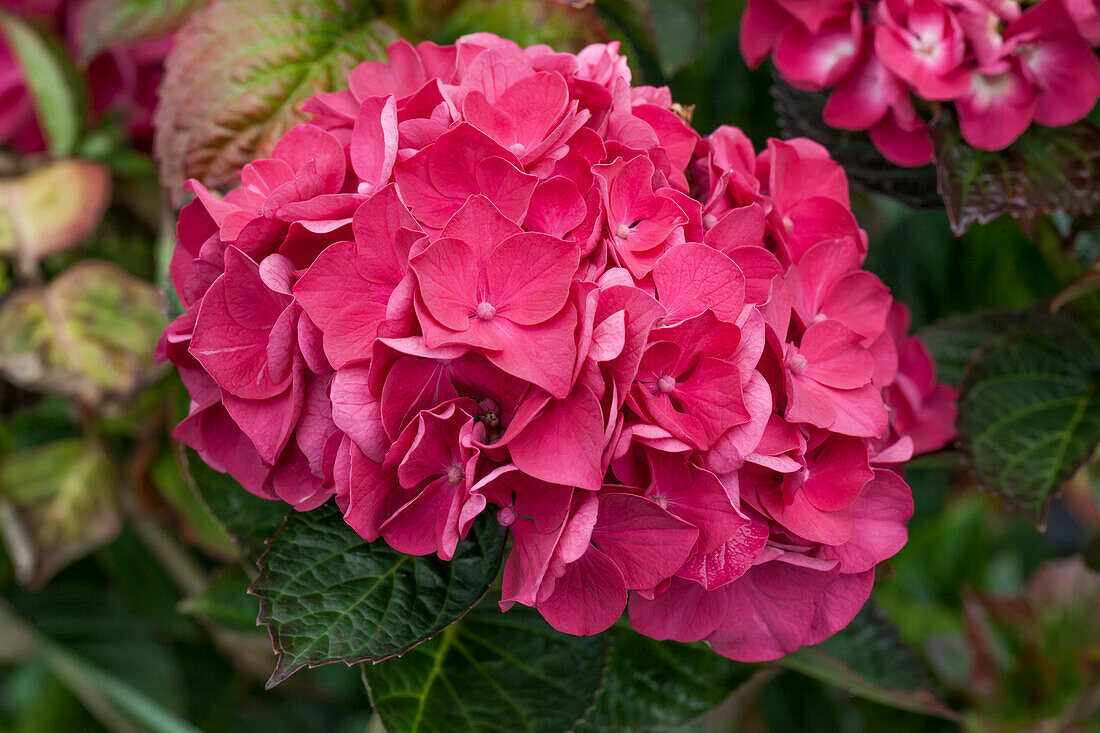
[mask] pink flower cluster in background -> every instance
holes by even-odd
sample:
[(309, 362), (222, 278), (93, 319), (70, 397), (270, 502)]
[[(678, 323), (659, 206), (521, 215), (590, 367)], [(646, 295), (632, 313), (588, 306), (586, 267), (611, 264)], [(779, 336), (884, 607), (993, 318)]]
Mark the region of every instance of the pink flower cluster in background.
[(1093, 48), (1100, 46), (1100, 0), (1045, 0), (1032, 4), (1003, 0), (748, 0), (741, 27), (741, 51), (753, 68), (770, 55), (780, 76), (794, 87), (811, 91), (833, 90), (824, 109), (824, 122), (840, 129), (867, 130), (873, 143), (890, 160), (902, 166), (920, 166), (932, 160), (933, 147), (926, 123), (918, 114), (912, 99), (953, 103), (964, 139), (976, 148), (999, 151), (1017, 139), (1030, 125), (1063, 126), (1082, 120), (1092, 109), (1100, 96), (1100, 63)]
[[(90, 96), (90, 112), (96, 119), (106, 115), (119, 115), (124, 128), (138, 147), (149, 149), (152, 137), (152, 117), (157, 98), (157, 90), (164, 73), (164, 60), (172, 46), (171, 36), (142, 42), (112, 46), (97, 55), (81, 68)], [(0, 145), (9, 146), (22, 153), (42, 152), (46, 145), (36, 114), (34, 100), (23, 69), (4, 35), (0, 31)], [(80, 58), (82, 49), (81, 30), (84, 0), (22, 0), (2, 3), (4, 9), (18, 14), (31, 23), (61, 37), (74, 57)]]
[(308, 511), (334, 497), (348, 524), (369, 541), (380, 537), (399, 552), (450, 559), (477, 516), (487, 511), (510, 530), (513, 545), (504, 567), (502, 607), (535, 606), (556, 629), (579, 635), (603, 632), (628, 608), (634, 628), (659, 639), (708, 640), (718, 652), (739, 660), (767, 660), (829, 636), (849, 622), (870, 593), (875, 565), (903, 547), (913, 500), (896, 467), (917, 452), (935, 450), (953, 438), (954, 391), (936, 383), (933, 363), (884, 285), (862, 267), (867, 239), (851, 213), (845, 173), (815, 142), (771, 140), (759, 153), (738, 129), (723, 127), (704, 140), (674, 113), (667, 88), (636, 87), (616, 44), (590, 46), (575, 55), (476, 33), (450, 46), (393, 44), (389, 63), (365, 62), (351, 73), (349, 90), (315, 96), (307, 105), (313, 122), (290, 129), (267, 158), (245, 166), (240, 185), (221, 199), (192, 180), (196, 200), (181, 211), (171, 277), (186, 310), (163, 335), (162, 356), (177, 364), (193, 403), (175, 435), (253, 492)]

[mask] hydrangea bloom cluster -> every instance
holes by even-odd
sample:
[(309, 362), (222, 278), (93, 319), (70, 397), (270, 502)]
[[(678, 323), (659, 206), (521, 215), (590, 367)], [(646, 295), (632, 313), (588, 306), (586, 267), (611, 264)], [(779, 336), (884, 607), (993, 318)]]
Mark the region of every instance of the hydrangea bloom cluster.
[(755, 67), (770, 55), (781, 77), (794, 86), (808, 91), (832, 90), (824, 110), (824, 122), (836, 128), (867, 131), (877, 148), (890, 160), (902, 166), (920, 166), (932, 160), (933, 144), (926, 125), (914, 106), (913, 96), (928, 101), (953, 103), (964, 140), (977, 148), (999, 151), (1017, 139), (1032, 123), (1049, 126), (1064, 126), (1085, 118), (1100, 97), (1100, 63), (1093, 48), (1100, 46), (1100, 0), (1042, 0), (1036, 3), (997, 0), (749, 0), (741, 24), (741, 51), (750, 65)]
[[(140, 147), (148, 148), (152, 138), (152, 115), (157, 99), (156, 90), (163, 76), (164, 60), (172, 46), (172, 36), (112, 46), (92, 58), (82, 70), (88, 88), (91, 111), (97, 117), (106, 114), (119, 114), (129, 135)], [(23, 70), (4, 36), (0, 32), (0, 145), (9, 146), (22, 153), (42, 152), (46, 146), (42, 131), (36, 119), (34, 101)], [(86, 0), (20, 0), (4, 3), (5, 8), (63, 38), (70, 52), (79, 59), (83, 46), (81, 26)]]
[(674, 113), (667, 88), (635, 87), (616, 44), (590, 46), (575, 55), (476, 33), (450, 46), (393, 44), (389, 63), (366, 61), (351, 73), (349, 90), (318, 95), (306, 105), (313, 121), (290, 129), (267, 158), (244, 166), (240, 186), (220, 199), (192, 180), (196, 199), (181, 212), (171, 277), (186, 310), (163, 335), (162, 356), (176, 363), (193, 401), (175, 436), (255, 493), (307, 511), (334, 497), (348, 524), (367, 540), (381, 539), (400, 552), (450, 559), (477, 516), (487, 511), (512, 534), (501, 604), (535, 606), (554, 627), (578, 636), (604, 631), (628, 608), (635, 628), (658, 639), (707, 640), (721, 653), (740, 660), (766, 660), (827, 637), (848, 623), (870, 593), (875, 565), (903, 547), (911, 493), (895, 469), (916, 451), (934, 450), (953, 438), (954, 392), (936, 382), (932, 362), (920, 343), (907, 335), (907, 314), (875, 276), (860, 269), (867, 243), (850, 210), (845, 172), (815, 142), (771, 140), (759, 153), (738, 129), (723, 127), (704, 140)]

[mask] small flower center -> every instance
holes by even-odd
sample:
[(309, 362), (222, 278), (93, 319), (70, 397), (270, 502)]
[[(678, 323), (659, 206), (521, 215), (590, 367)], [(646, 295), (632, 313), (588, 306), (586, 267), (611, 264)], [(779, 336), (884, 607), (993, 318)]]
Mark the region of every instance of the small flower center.
[(448, 481), (452, 484), (459, 484), (465, 477), (464, 470), (459, 464), (454, 463), (446, 468), (446, 474)]
[(518, 157), (522, 157), (525, 153), (526, 149), (525, 145), (517, 142), (509, 146), (508, 150)]
[(508, 506), (503, 508), (498, 512), (497, 519), (499, 524), (505, 527), (509, 527), (516, 521), (516, 513), (512, 507)]
[(484, 398), (478, 404), (478, 416), (480, 420), (490, 427), (495, 427), (500, 424), (500, 406), (491, 398)]
[(666, 375), (661, 377), (657, 382), (657, 388), (659, 393), (667, 394), (675, 390), (676, 386), (676, 382), (674, 378)]
[(615, 233), (617, 237), (621, 239), (625, 239), (629, 238), (631, 232), (629, 227), (624, 224), (620, 224), (617, 228)]
[(808, 363), (806, 358), (802, 354), (797, 354), (790, 360), (790, 368), (793, 373), (798, 374), (802, 374), (808, 369)]
[(486, 321), (490, 320), (496, 315), (495, 307), (487, 301), (482, 301), (477, 307), (476, 315), (479, 320)]
[(785, 229), (788, 233), (792, 232), (794, 228), (793, 220), (789, 217), (783, 217), (782, 222)]
[(663, 509), (667, 509), (668, 503), (668, 498), (666, 494), (655, 494), (649, 497)]
[(712, 228), (716, 225), (718, 221), (717, 217), (713, 214), (705, 214), (702, 219), (703, 226), (708, 229)]

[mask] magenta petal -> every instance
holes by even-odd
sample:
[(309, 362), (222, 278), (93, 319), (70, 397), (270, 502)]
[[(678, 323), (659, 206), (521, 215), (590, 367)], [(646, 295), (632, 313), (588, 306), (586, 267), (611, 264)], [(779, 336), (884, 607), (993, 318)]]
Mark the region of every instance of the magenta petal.
[(352, 439), (363, 453), (371, 460), (381, 463), (389, 444), (389, 440), (383, 428), (380, 404), (369, 391), (369, 370), (363, 366), (350, 366), (337, 371), (333, 377), (330, 389), (332, 408), (332, 419), (336, 426)]
[(754, 517), (742, 523), (719, 547), (708, 553), (692, 556), (679, 571), (678, 576), (693, 581), (709, 591), (727, 585), (745, 574), (761, 554), (768, 540), (769, 528), (764, 520)]
[(289, 371), (284, 369), (277, 375), (269, 371), (268, 346), (272, 328), (282, 313), (289, 299), (268, 289), (261, 281), (258, 266), (233, 247), (226, 254), (227, 272), (213, 284), (201, 303), (189, 351), (224, 390), (246, 399), (262, 399), (273, 396), (285, 390), (290, 378)]
[(810, 541), (830, 545), (837, 545), (847, 541), (851, 537), (853, 530), (853, 520), (844, 512), (828, 512), (820, 510), (813, 506), (803, 492), (797, 490), (789, 502), (785, 500), (782, 490), (778, 487), (767, 486), (758, 488), (758, 497), (761, 507), (777, 522), (791, 532)]
[(814, 599), (814, 617), (810, 631), (803, 643), (807, 645), (818, 644), (847, 626), (854, 618), (869, 598), (874, 582), (874, 569), (856, 574), (840, 574), (835, 581), (820, 595)]
[(370, 298), (373, 294), (369, 286), (358, 273), (355, 266), (356, 245), (351, 242), (340, 242), (330, 246), (321, 253), (294, 287), (294, 296), (315, 324), (324, 330), (338, 313), (347, 306), (349, 299)]
[(672, 247), (661, 258), (652, 272), (660, 302), (668, 311), (670, 320), (677, 321), (695, 316), (710, 308), (720, 320), (734, 323), (741, 312), (745, 298), (745, 277), (735, 263), (721, 252), (708, 246), (688, 243)]
[(768, 253), (762, 246), (765, 232), (765, 219), (763, 211), (757, 203), (734, 209), (727, 212), (706, 232), (704, 240), (706, 244), (730, 255), (733, 250), (743, 247), (752, 247)]
[(631, 596), (629, 606), (631, 626), (638, 632), (656, 639), (692, 642), (704, 639), (714, 632), (729, 616), (729, 604), (727, 594), (721, 591), (711, 592), (696, 583), (674, 576), (665, 592), (650, 600), (636, 593)]
[(564, 633), (581, 636), (593, 635), (603, 632), (617, 621), (627, 606), (627, 591), (623, 577), (614, 561), (595, 547), (590, 547), (580, 559), (570, 564), (563, 575), (557, 579), (553, 593), (547, 598), (539, 602), (537, 608), (550, 625)]
[(513, 462), (527, 475), (550, 483), (573, 486), (592, 491), (598, 490), (602, 483), (602, 444), (592, 438), (603, 433), (603, 415), (598, 401), (590, 391), (579, 386), (567, 399), (551, 401), (533, 422), (509, 443), (509, 449)]
[(346, 159), (343, 147), (333, 135), (314, 125), (305, 124), (295, 126), (282, 137), (276, 145), (271, 157), (287, 162), (294, 171), (300, 171), (310, 165), (322, 182), (322, 190), (326, 193), (336, 193), (342, 189), (346, 170)]
[(771, 661), (800, 647), (811, 632), (815, 614), (814, 598), (836, 578), (836, 572), (823, 572), (778, 561), (773, 561), (753, 568), (744, 576), (721, 590), (728, 595), (728, 621), (707, 638), (715, 651), (734, 660), (745, 662)]
[(804, 369), (805, 376), (825, 385), (840, 389), (855, 389), (870, 382), (874, 367), (873, 359), (869, 352), (861, 346), (862, 337), (836, 321), (826, 320), (811, 325), (803, 336), (799, 351), (809, 365)]
[(524, 225), (527, 230), (545, 233), (562, 239), (585, 220), (587, 213), (584, 199), (579, 192), (576, 184), (562, 176), (554, 176), (538, 184), (533, 192)]
[(598, 519), (592, 534), (592, 542), (618, 566), (628, 589), (650, 589), (671, 577), (683, 564), (695, 546), (698, 536), (698, 530), (674, 516), (650, 499), (630, 494), (607, 493), (601, 495)]
[(1027, 57), (1026, 66), (1037, 79), (1039, 88), (1035, 102), (1035, 120), (1040, 124), (1051, 126), (1061, 126), (1075, 123), (1088, 115), (1100, 97), (1100, 61), (1093, 50), (1084, 40), (1070, 36), (1047, 38)]
[(361, 180), (359, 192), (370, 194), (382, 188), (390, 177), (396, 158), (398, 142), (397, 115), (394, 97), (372, 97), (363, 102), (355, 122), (350, 148), (350, 157), (354, 171)]
[(822, 511), (837, 511), (849, 507), (866, 484), (873, 478), (874, 474), (869, 465), (867, 448), (863, 440), (841, 436), (828, 438), (807, 457), (811, 470), (809, 476), (801, 488), (809, 502)]
[(840, 561), (842, 570), (847, 573), (857, 573), (872, 569), (878, 563), (892, 556), (903, 547), (907, 539), (906, 522), (913, 513), (913, 501), (910, 489), (898, 475), (892, 472), (879, 470), (875, 472), (875, 479), (866, 485), (862, 493), (847, 510), (847, 514), (854, 520), (854, 529), (850, 539), (832, 550)]
[(502, 483), (514, 486), (516, 519), (511, 530), (514, 544), (505, 565), (502, 581), (502, 603), (517, 602), (533, 607), (566, 525), (567, 517), (575, 490), (571, 487), (543, 483), (517, 474), (510, 474)]
[(515, 377), (526, 380), (550, 392), (555, 398), (563, 399), (571, 392), (573, 368), (576, 358), (576, 345), (572, 338), (577, 319), (575, 307), (567, 305), (558, 315), (537, 326), (525, 326), (513, 324), (503, 318), (493, 320), (493, 334), (499, 338), (503, 348), (485, 353), (488, 359), (499, 368)]
[(501, 243), (490, 253), (486, 267), (486, 301), (493, 305), (497, 315), (520, 325), (531, 326), (544, 322), (562, 310), (568, 296), (569, 288), (578, 265), (579, 252), (573, 244), (547, 235), (528, 232), (513, 236)]
[(353, 441), (345, 436), (338, 449), (334, 469), (334, 481), (338, 496), (346, 496), (347, 503), (344, 518), (348, 525), (366, 540), (373, 541), (379, 537), (385, 501), (391, 491), (396, 490), (396, 478), (391, 471), (384, 471), (381, 465), (365, 457)]
[(463, 241), (451, 238), (444, 238), (436, 241), (425, 250), (411, 259), (410, 265), (417, 278), (420, 293), (429, 312), (442, 325), (454, 331), (463, 331), (469, 326), (470, 320), (478, 311), (477, 291), (479, 278), (477, 257), (474, 250)]
[(741, 52), (750, 67), (755, 68), (770, 54), (780, 34), (793, 21), (792, 17), (773, 0), (747, 0), (739, 35)]
[(503, 215), (489, 199), (481, 195), (475, 195), (470, 197), (446, 224), (441, 233), (441, 237), (458, 239), (478, 247), (478, 252), (488, 252), (507, 238), (521, 233), (521, 227)]
[(228, 413), (252, 442), (262, 459), (269, 464), (274, 464), (289, 441), (298, 420), (304, 397), (303, 380), (300, 375), (296, 375), (289, 388), (279, 395), (257, 400), (239, 398), (230, 394), (223, 394), (223, 402)]

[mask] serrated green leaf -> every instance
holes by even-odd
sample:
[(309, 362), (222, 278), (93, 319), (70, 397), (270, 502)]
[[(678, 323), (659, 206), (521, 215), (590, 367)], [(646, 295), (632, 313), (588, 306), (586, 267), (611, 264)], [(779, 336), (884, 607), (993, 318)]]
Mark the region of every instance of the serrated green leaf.
[(336, 507), (327, 505), (307, 513), (292, 512), (279, 532), (268, 541), (269, 549), (260, 559), (260, 572), (250, 590), (261, 598), (260, 621), (268, 627), (279, 660), (267, 687), (278, 684), (302, 667), (337, 662), (379, 661), (403, 653), (454, 623), (483, 596), (499, 571), (505, 536), (503, 528), (486, 515), (477, 521), (449, 563), (434, 557), (407, 556), (392, 549), (381, 540), (368, 544), (349, 527)]
[(211, 514), (235, 540), (244, 556), (252, 562), (256, 561), (266, 548), (265, 540), (279, 529), (288, 507), (281, 502), (262, 499), (248, 492), (229, 475), (211, 469), (192, 449), (186, 449), (184, 456), (183, 474), (191, 478), (195, 490)]
[(1033, 125), (1011, 145), (1002, 151), (985, 151), (974, 148), (965, 143), (952, 116), (945, 114), (931, 127), (935, 143), (939, 185), (953, 230), (958, 237), (974, 223), (987, 223), (1006, 213), (1018, 220), (1030, 220), (1043, 213), (1062, 212), (1071, 216), (1089, 214), (1100, 200), (1100, 130), (1086, 120), (1070, 126), (1054, 128)]
[(610, 644), (609, 634), (580, 638), (555, 631), (532, 609), (517, 605), (503, 615), (493, 600), (487, 599), (460, 621), (429, 642), (413, 648), (406, 656), (373, 665), (363, 664), (363, 675), (374, 705), (387, 729), (404, 733), (450, 733), (454, 731), (510, 733), (556, 733), (573, 729), (595, 702), (603, 680)]
[(90, 60), (109, 46), (161, 37), (179, 28), (190, 15), (205, 4), (206, 0), (89, 0), (80, 7), (82, 56), (85, 60)]
[(240, 566), (235, 565), (226, 568), (212, 576), (207, 585), (201, 592), (182, 601), (179, 607), (182, 612), (203, 617), (227, 629), (244, 632), (255, 631), (258, 625), (257, 619), (260, 611), (259, 599), (247, 593), (251, 580)]
[(161, 182), (174, 191), (188, 177), (196, 177), (210, 187), (231, 183), (244, 163), (264, 156), (290, 127), (306, 119), (298, 107), (314, 93), (345, 88), (350, 71), (363, 60), (385, 58), (384, 47), (397, 36), (389, 26), (377, 18), (372, 3), (353, 0), (221, 0), (197, 12), (177, 36), (175, 47), (166, 62), (166, 74), (155, 119), (155, 153), (161, 165)]
[(935, 359), (938, 378), (942, 381), (956, 386), (961, 382), (966, 368), (972, 362), (980, 346), (997, 334), (1011, 327), (1021, 316), (1021, 310), (1001, 310), (974, 313), (942, 319), (920, 330), (918, 335)]
[(72, 152), (79, 137), (81, 125), (81, 113), (78, 92), (72, 88), (70, 81), (73, 75), (66, 72), (59, 50), (54, 48), (32, 27), (15, 14), (0, 9), (0, 30), (4, 35), (23, 72), (28, 87), (34, 98), (36, 116), (52, 152), (59, 155), (66, 155)]
[(962, 718), (941, 701), (913, 649), (907, 645), (885, 613), (872, 603), (868, 603), (848, 626), (821, 644), (800, 649), (779, 659), (778, 664), (848, 691), (853, 694), (886, 706), (958, 721)]
[(760, 669), (760, 665), (739, 663), (722, 657), (703, 644), (684, 644), (668, 641), (658, 641), (637, 633), (624, 623), (612, 628), (612, 651), (605, 683), (595, 708), (578, 728), (581, 733), (606, 733), (661, 729), (682, 726), (715, 708)]
[(834, 159), (843, 166), (851, 183), (855, 186), (868, 192), (883, 194), (912, 207), (927, 208), (939, 208), (942, 204), (937, 188), (936, 171), (931, 165), (914, 168), (900, 167), (887, 160), (875, 147), (866, 132), (842, 130), (825, 124), (822, 114), (828, 97), (827, 92), (809, 92), (797, 89), (777, 78), (772, 88), (781, 127), (786, 137), (807, 137), (824, 145)]
[(1048, 502), (1060, 488), (1093, 455), (1100, 440), (1100, 396), (1097, 392), (1100, 375), (1100, 356), (1086, 333), (1068, 317), (1033, 311), (1020, 317), (1012, 329), (993, 338), (982, 350), (964, 382), (960, 395), (958, 427), (962, 444), (979, 481), (1002, 497), (1007, 504), (1021, 508), (1035, 523), (1043, 524)]

